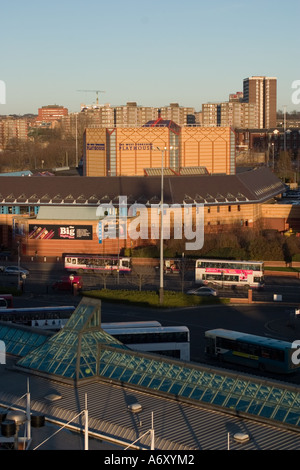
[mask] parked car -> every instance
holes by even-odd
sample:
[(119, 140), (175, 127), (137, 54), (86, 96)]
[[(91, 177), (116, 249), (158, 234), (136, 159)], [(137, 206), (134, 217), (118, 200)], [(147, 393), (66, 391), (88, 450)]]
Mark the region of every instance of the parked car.
[(24, 275), (28, 276), (29, 275), (29, 271), (26, 269), (21, 267), (15, 266), (8, 266), (4, 268), (4, 274), (11, 275), (17, 275), (20, 273), (21, 276)]
[(200, 287), (198, 288), (187, 291), (187, 294), (191, 295), (206, 296), (217, 296), (217, 291), (211, 288), (207, 287)]
[(82, 289), (83, 285), (81, 276), (77, 276), (73, 275), (70, 279), (70, 276), (65, 276), (63, 277), (59, 280), (53, 283), (52, 287), (54, 290), (67, 291), (72, 291), (72, 289), (75, 283), (77, 286), (77, 290)]

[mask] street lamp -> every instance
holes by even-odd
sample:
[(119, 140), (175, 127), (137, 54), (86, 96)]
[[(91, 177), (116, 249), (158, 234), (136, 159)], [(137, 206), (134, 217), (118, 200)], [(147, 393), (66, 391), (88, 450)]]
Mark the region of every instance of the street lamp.
[[(163, 304), (164, 296), (164, 279), (163, 275), (164, 271), (163, 245), (163, 214), (164, 192), (164, 158), (165, 152), (167, 149), (167, 147), (161, 148), (157, 147), (157, 149), (161, 151), (162, 156), (161, 163), (161, 191), (160, 214), (160, 283), (159, 292), (160, 304)], [(173, 150), (173, 147), (170, 147), (169, 150)]]
[(75, 136), (76, 152), (76, 159), (75, 163), (76, 169), (78, 166), (78, 125), (77, 121), (78, 113), (75, 113)]
[(17, 241), (17, 254), (18, 258), (17, 262), (18, 268), (18, 284), (17, 289), (20, 290), (20, 241)]

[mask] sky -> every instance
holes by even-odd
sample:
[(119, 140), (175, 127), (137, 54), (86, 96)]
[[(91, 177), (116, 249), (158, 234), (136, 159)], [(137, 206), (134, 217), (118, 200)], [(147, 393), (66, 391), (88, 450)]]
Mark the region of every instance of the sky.
[(202, 104), (208, 102), (228, 101), (229, 94), (243, 89), (243, 79), (255, 75), (277, 77), (277, 109), (300, 110), (300, 104), (294, 103), (292, 83), (300, 80), (299, 54), (300, 50), (300, 0), (230, 0), (226, 1), (180, 0), (152, 0), (147, 2), (140, 0), (53, 0), (46, 2), (39, 0), (11, 0), (0, 4), (0, 115), (13, 114), (37, 113), (39, 107), (56, 104), (67, 107), (70, 113), (80, 111), (80, 104), (94, 104), (98, 95), (93, 91), (77, 91), (82, 90), (100, 90), (98, 97), (100, 104), (123, 105), (132, 100), (140, 106), (162, 107), (174, 102), (201, 112)]

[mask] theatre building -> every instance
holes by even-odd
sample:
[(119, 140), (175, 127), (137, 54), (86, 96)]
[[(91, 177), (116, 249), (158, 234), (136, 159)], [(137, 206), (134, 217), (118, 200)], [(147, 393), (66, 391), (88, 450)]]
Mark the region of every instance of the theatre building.
[(94, 127), (85, 129), (84, 140), (83, 167), (85, 176), (129, 176), (138, 175), (143, 176), (147, 170), (161, 168), (163, 159), (163, 166), (168, 168), (176, 174), (180, 174), (183, 168), (205, 167), (208, 173), (220, 173), (230, 175), (235, 174), (235, 135), (231, 127), (180, 127), (172, 121), (163, 120), (160, 118), (155, 121), (151, 121), (139, 128), (112, 128)]
[[(148, 229), (155, 233), (159, 233), (159, 209), (161, 190), (161, 174), (151, 176), (73, 177), (66, 176), (38, 177), (0, 177), (0, 244), (16, 253), (18, 241), (22, 259), (39, 257), (61, 258), (64, 253), (83, 253), (116, 254), (126, 248), (131, 248), (155, 242), (155, 237), (144, 239), (130, 236), (128, 226), (139, 217), (138, 205), (143, 208), (148, 220)], [(300, 219), (299, 208), (276, 203), (276, 199), (285, 191), (285, 187), (277, 177), (265, 166), (256, 169), (233, 175), (210, 174), (206, 173), (178, 175), (172, 172), (164, 174), (164, 203), (170, 208), (176, 205), (177, 209), (183, 213), (192, 212), (194, 221), (198, 210), (203, 210), (204, 236), (213, 231), (230, 231), (234, 225), (249, 230), (256, 226), (276, 229), (282, 231), (296, 227)], [(113, 224), (117, 224), (122, 215), (126, 221), (120, 237), (106, 238), (103, 220), (107, 220), (110, 215)]]

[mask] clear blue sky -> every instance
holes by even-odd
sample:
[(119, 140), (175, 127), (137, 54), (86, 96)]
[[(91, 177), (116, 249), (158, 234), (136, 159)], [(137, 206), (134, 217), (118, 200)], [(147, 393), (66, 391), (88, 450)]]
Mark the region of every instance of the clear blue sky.
[(172, 102), (177, 102), (182, 106), (192, 106), (199, 112), (203, 103), (210, 101), (227, 101), (229, 93), (242, 90), (244, 78), (254, 75), (276, 76), (278, 80), (278, 110), (286, 105), (288, 110), (300, 110), (300, 106), (292, 103), (292, 82), (300, 79), (299, 55), (300, 49), (300, 0), (230, 0), (226, 1), (180, 0), (105, 0), (53, 0), (46, 2), (39, 0), (11, 0), (0, 4), (0, 79), (6, 84), (6, 104), (0, 104), (0, 114), (12, 114), (37, 113), (39, 107), (51, 104), (65, 105), (70, 112), (79, 111), (81, 103), (92, 104), (96, 99), (96, 93), (81, 93), (76, 90), (104, 90), (99, 94), (100, 102), (115, 105), (123, 105), (130, 101), (136, 101), (138, 105), (151, 106), (165, 106)]

